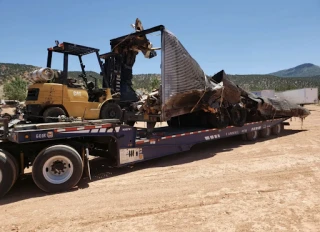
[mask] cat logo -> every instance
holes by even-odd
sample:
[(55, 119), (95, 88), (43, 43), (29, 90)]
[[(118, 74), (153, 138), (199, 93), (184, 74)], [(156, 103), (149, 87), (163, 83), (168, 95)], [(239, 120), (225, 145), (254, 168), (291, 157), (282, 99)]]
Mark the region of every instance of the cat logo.
[(73, 96), (79, 96), (80, 97), (81, 96), (81, 92), (79, 91), (73, 91)]

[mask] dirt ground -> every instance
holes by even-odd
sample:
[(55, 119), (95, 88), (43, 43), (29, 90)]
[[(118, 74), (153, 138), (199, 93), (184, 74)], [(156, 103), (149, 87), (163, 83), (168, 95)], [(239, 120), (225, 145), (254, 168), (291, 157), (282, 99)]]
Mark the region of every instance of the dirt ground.
[(281, 136), (267, 139), (260, 139), (254, 143), (243, 142), (240, 138), (230, 138), (211, 142), (193, 147), (191, 151), (170, 156), (119, 169), (108, 167), (104, 160), (96, 159), (92, 161), (93, 180), (83, 179), (75, 190), (65, 193), (49, 195), (44, 193), (36, 187), (30, 177), (20, 180), (8, 194), (0, 202), (0, 231), (152, 231), (320, 231), (320, 106), (308, 106), (312, 114), (304, 121), (302, 129), (300, 119), (292, 119)]

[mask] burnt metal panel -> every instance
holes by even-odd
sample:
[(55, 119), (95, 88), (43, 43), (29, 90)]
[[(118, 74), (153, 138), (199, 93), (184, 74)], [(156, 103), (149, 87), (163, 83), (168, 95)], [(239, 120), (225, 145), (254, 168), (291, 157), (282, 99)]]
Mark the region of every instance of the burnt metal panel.
[(169, 30), (163, 29), (161, 37), (161, 105), (162, 103), (161, 112), (161, 121), (167, 121), (172, 117), (190, 113), (198, 104), (200, 100), (204, 100), (203, 98), (206, 93), (209, 96), (221, 96), (221, 85), (214, 83), (210, 80), (209, 80), (200, 66), (192, 57), (176, 37)]

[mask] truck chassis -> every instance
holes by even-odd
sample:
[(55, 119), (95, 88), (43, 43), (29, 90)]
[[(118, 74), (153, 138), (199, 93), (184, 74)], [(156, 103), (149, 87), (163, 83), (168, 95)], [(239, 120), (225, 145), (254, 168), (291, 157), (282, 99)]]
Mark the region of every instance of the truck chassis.
[(0, 144), (0, 197), (4, 196), (14, 185), (19, 176), (23, 175), (26, 168), (32, 167), (32, 177), (36, 185), (45, 192), (60, 192), (69, 190), (79, 182), (85, 170), (91, 180), (89, 155), (108, 158), (113, 166), (119, 167), (189, 150), (194, 145), (203, 142), (241, 135), (244, 140), (252, 141), (259, 137), (267, 137), (271, 135), (279, 135), (288, 117), (270, 120), (248, 123), (241, 127), (229, 126), (223, 129), (193, 128), (176, 128), (164, 127), (156, 128), (151, 135), (146, 129), (121, 124), (116, 120), (95, 120), (82, 122), (68, 123), (42, 124), (18, 125), (12, 129), (8, 129), (8, 119), (0, 119), (3, 129), (2, 140)]

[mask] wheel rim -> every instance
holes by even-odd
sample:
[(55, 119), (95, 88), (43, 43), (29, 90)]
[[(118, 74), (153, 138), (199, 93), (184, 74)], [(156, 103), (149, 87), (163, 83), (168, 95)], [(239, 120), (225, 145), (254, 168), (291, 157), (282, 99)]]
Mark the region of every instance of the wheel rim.
[(3, 178), (2, 170), (0, 170), (0, 184), (2, 182)]
[(52, 184), (60, 184), (65, 182), (69, 180), (71, 177), (73, 173), (73, 166), (71, 160), (66, 157), (62, 156), (56, 156), (49, 158), (45, 163), (43, 167), (43, 175), (46, 180)]

